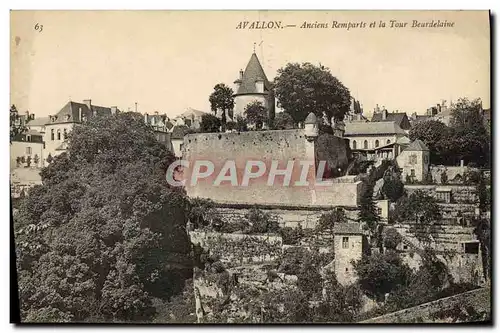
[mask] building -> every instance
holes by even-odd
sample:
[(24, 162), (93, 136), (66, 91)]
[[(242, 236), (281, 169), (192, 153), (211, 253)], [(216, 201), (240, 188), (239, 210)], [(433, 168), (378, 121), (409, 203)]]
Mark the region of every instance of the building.
[(44, 156), (45, 162), (49, 155), (53, 157), (65, 151), (67, 147), (66, 139), (68, 134), (73, 128), (77, 124), (84, 122), (94, 117), (115, 114), (119, 111), (116, 106), (108, 107), (97, 106), (92, 104), (90, 99), (88, 100), (84, 100), (82, 103), (71, 101), (65, 104), (59, 112), (54, 115), (49, 115), (48, 122), (41, 126), (37, 121), (36, 127), (44, 127), (44, 133), (45, 151)]
[(409, 146), (400, 153), (396, 160), (398, 165), (402, 172), (402, 182), (412, 181), (410, 182), (417, 181), (421, 182), (426, 179), (427, 175), (429, 171), (430, 161), (430, 152), (428, 148), (422, 141), (418, 139), (412, 142), (411, 142)]
[(274, 93), (271, 82), (267, 78), (256, 54), (253, 53), (246, 67), (245, 71), (241, 70), (238, 79), (234, 81), (234, 108), (232, 120), (236, 120), (238, 116), (244, 117), (245, 106), (255, 101), (260, 101), (267, 108), (269, 119), (274, 119), (275, 109), (275, 100)]
[(185, 125), (192, 129), (199, 129), (201, 125), (203, 115), (207, 114), (208, 113), (202, 111), (190, 108), (186, 108), (188, 109), (179, 116), (176, 118), (182, 118)]
[(374, 113), (371, 120), (373, 122), (393, 122), (399, 126), (399, 127), (404, 130), (408, 132), (411, 127), (411, 125), (408, 117), (406, 113), (402, 112), (388, 112), (385, 108), (379, 112), (374, 112)]
[(356, 282), (357, 278), (356, 272), (352, 263), (360, 260), (363, 254), (365, 245), (364, 238), (364, 234), (361, 228), (361, 224), (348, 222), (349, 223), (339, 223), (334, 225), (334, 252), (335, 256), (334, 263), (334, 271), (338, 282), (342, 285), (348, 285)]
[(344, 136), (350, 140), (350, 147), (354, 154), (363, 155), (369, 160), (386, 159), (391, 159), (396, 157), (400, 150), (398, 142), (401, 139), (407, 136), (406, 132), (393, 121), (383, 121), (379, 122), (349, 122), (345, 124), (345, 131)]
[(18, 135), (11, 140), (10, 151), (10, 170), (22, 167), (40, 168), (44, 166), (44, 149), (43, 134), (35, 130), (29, 129)]

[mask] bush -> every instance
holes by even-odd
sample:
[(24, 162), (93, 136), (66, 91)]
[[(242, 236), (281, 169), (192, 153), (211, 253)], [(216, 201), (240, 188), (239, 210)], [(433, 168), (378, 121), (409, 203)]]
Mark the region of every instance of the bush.
[(295, 245), (300, 243), (300, 239), (304, 237), (304, 232), (301, 225), (299, 224), (300, 225), (296, 228), (286, 227), (280, 229), (280, 235), (282, 236), (283, 244), (288, 245)]
[(279, 232), (280, 227), (276, 217), (271, 214), (254, 207), (244, 216), (248, 221), (250, 225), (250, 233), (275, 233)]

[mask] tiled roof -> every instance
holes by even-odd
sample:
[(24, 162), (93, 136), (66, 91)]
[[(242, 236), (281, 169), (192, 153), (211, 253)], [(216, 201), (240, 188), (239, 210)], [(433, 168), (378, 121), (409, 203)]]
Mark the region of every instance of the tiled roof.
[(82, 109), (82, 115), (88, 119), (93, 118), (94, 112), (98, 115), (111, 115), (111, 108), (93, 105), (91, 105), (92, 109), (91, 111), (87, 105), (88, 104), (69, 101), (56, 115), (57, 117), (54, 122), (48, 122), (51, 124), (63, 123), (68, 122), (81, 122), (81, 119), (79, 119), (79, 110)]
[(336, 234), (357, 234), (362, 236), (363, 232), (359, 223), (348, 222), (346, 223), (339, 223), (335, 224), (333, 230), (335, 235)]
[(416, 141), (411, 142), (409, 146), (404, 150), (406, 151), (429, 151), (428, 147), (420, 140), (418, 139), (414, 140)]
[(271, 89), (271, 85), (267, 78), (261, 65), (255, 53), (253, 53), (249, 61), (241, 79), (241, 83), (239, 88), (236, 94), (253, 94), (257, 93), (255, 82), (259, 79), (262, 79), (264, 82), (264, 92)]
[(413, 123), (417, 123), (429, 120), (433, 119), (431, 118), (433, 117), (426, 115), (415, 115), (417, 116), (413, 119), (412, 120)]
[(404, 130), (399, 127), (395, 122), (385, 122), (350, 122), (346, 123), (344, 135), (348, 136), (363, 135), (374, 135), (391, 134), (389, 135), (398, 134), (406, 134)]
[(27, 121), (27, 126), (42, 126), (50, 122), (50, 118), (48, 117), (39, 117), (41, 118), (37, 118), (30, 120), (28, 123)]
[(382, 118), (382, 113), (374, 113), (371, 120), (373, 122), (382, 122), (393, 121), (400, 125), (406, 115), (407, 114), (403, 112), (401, 113), (395, 113), (387, 112), (387, 116), (385, 120), (383, 119)]

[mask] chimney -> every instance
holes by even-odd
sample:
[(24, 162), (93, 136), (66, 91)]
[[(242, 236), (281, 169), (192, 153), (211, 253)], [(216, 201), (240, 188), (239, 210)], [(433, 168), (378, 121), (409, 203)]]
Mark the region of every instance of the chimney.
[(92, 111), (92, 107), (90, 106), (92, 106), (91, 101), (91, 99), (86, 99), (88, 100), (83, 100), (84, 104), (86, 104), (90, 111)]
[(241, 68), (239, 74), (240, 72), (240, 74), (239, 78), (242, 79), (243, 77), (244, 72), (243, 71)]
[(157, 111), (154, 112), (155, 115), (159, 115), (159, 112)]
[(464, 160), (460, 160), (460, 167), (462, 167), (463, 169), (464, 165)]
[(111, 114), (114, 115), (117, 113), (117, 106), (111, 106)]
[(441, 111), (441, 105), (439, 104), (437, 104), (437, 113), (440, 113)]
[(137, 112), (138, 108), (137, 109), (138, 104), (139, 103), (135, 102), (135, 112)]
[(78, 121), (82, 122), (83, 120), (82, 116), (83, 116), (82, 112), (82, 108), (80, 107), (78, 111)]
[(386, 109), (384, 108), (382, 111), (382, 120), (386, 120), (387, 118), (387, 113), (388, 113)]
[(374, 111), (376, 113), (378, 113), (380, 111), (379, 106), (377, 103)]
[(145, 123), (148, 124), (149, 124), (149, 117), (147, 113), (145, 113), (144, 118)]

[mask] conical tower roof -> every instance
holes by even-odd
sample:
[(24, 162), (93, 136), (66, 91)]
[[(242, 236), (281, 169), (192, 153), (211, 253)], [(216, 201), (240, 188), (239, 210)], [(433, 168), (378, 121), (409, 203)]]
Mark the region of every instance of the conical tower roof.
[(256, 54), (253, 53), (248, 63), (241, 79), (241, 83), (236, 95), (245, 94), (258, 94), (256, 87), (255, 82), (259, 80), (264, 80), (264, 91), (270, 90), (271, 85), (266, 76), (258, 58)]

